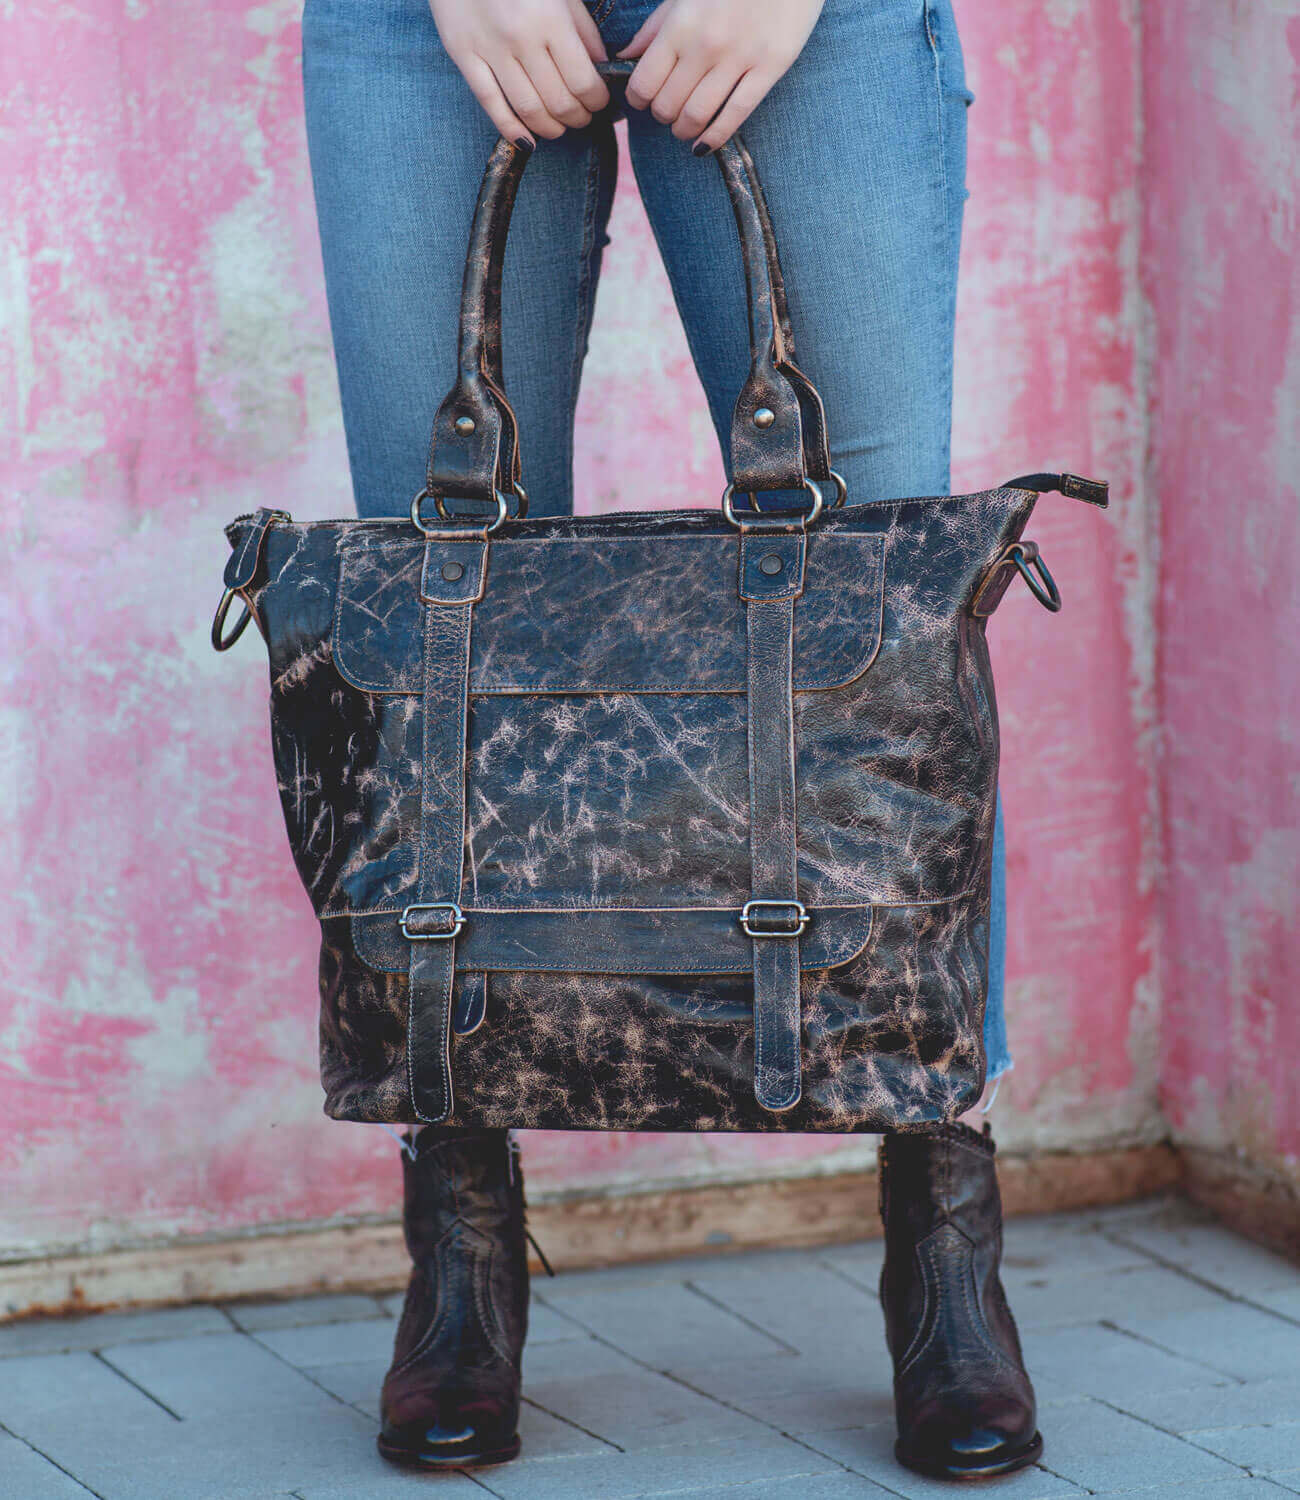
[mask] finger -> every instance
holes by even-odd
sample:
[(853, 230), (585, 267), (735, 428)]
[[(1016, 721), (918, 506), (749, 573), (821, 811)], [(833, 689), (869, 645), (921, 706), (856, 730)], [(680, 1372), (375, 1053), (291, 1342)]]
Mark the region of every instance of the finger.
[(644, 109), (649, 105), (671, 73), (677, 61), (676, 51), (662, 39), (655, 39), (641, 57), (628, 80), (626, 94), (628, 104), (635, 108)]
[(650, 103), (650, 109), (653, 116), (662, 123), (672, 125), (708, 69), (708, 65), (695, 58), (679, 57), (678, 62)]
[(776, 80), (776, 75), (751, 70), (743, 76), (717, 116), (693, 145), (694, 154), (701, 155), (716, 149), (735, 133), (765, 96)]
[(590, 123), (592, 116), (591, 111), (577, 99), (567, 85), (548, 49), (526, 51), (519, 59), (550, 115), (568, 127), (581, 128)]
[(660, 4), (654, 9), (630, 42), (618, 53), (618, 57), (628, 59), (641, 57), (659, 33), (669, 8), (668, 4)]
[(589, 57), (595, 62), (607, 60), (607, 53), (597, 25), (589, 12), (580, 0), (568, 0), (569, 9), (581, 42)]
[(548, 111), (530, 77), (514, 56), (504, 56), (490, 63), (500, 87), (510, 105), (531, 131), (548, 139), (555, 139), (563, 134), (565, 126)]
[(672, 134), (683, 140), (691, 140), (702, 134), (723, 107), (738, 82), (735, 70), (731, 68), (715, 68), (705, 73), (678, 112), (672, 126)]
[(564, 83), (575, 98), (592, 113), (605, 108), (609, 102), (608, 89), (597, 73), (592, 60), (575, 29), (556, 38), (550, 44), (550, 53)]
[(472, 56), (460, 65), (462, 73), (479, 103), (484, 109), (501, 135), (518, 145), (523, 144), (532, 149), (535, 145), (535, 141), (526, 126), (510, 106), (496, 78), (487, 63), (479, 56)]

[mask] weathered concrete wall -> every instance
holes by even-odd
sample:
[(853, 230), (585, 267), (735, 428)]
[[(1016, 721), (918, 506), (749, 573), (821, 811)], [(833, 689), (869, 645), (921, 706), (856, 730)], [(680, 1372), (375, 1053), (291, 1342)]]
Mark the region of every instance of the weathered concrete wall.
[(1164, 798), (1168, 869), (1164, 898), (1166, 969), (1163, 1033), (1163, 1101), (1180, 1142), (1231, 1154), (1300, 1194), (1300, 616), (1300, 257), (1300, 4), (1293, 0), (1194, 0), (1183, 7), (1151, 7), (1147, 19), (1144, 283), (1154, 325), (1151, 474), (1161, 513), (1160, 681), (1165, 729)]
[[(259, 503), (288, 504), (300, 516), (344, 513), (348, 500), (300, 120), (295, 5), (231, 0), (178, 9), (144, 0), (39, 1), (4, 13), (0, 81), (13, 127), (3, 138), (5, 473), (8, 490), (3, 642), (6, 905), (0, 956), (0, 1252), (10, 1255), (390, 1212), (396, 1199), (393, 1146), (380, 1131), (324, 1121), (315, 1076), (315, 926), (287, 859), (266, 742), (264, 674), (255, 640), (220, 659), (206, 645), (228, 517)], [(1048, 497), (1033, 530), (1067, 593), (1067, 612), (1052, 620), (1026, 597), (1011, 597), (993, 627), (1002, 685), (1012, 882), (1011, 1009), (1016, 1068), (997, 1106), (1010, 1145), (1090, 1147), (1157, 1136), (1152, 525), (1141, 499), (1142, 397), (1138, 351), (1138, 43), (1133, 0), (1018, 1), (963, 15), (974, 108), (968, 253), (962, 298), (956, 481), (973, 486), (1048, 463), (1110, 476), (1118, 502), (1108, 518)], [(623, 187), (580, 421), (578, 491), (588, 509), (647, 504), (651, 486), (715, 503), (721, 477), (698, 391), (629, 188)], [(536, 1189), (720, 1179), (862, 1164), (865, 1142), (550, 1135), (528, 1142)], [(655, 389), (630, 389), (615, 347), (637, 338)], [(652, 406), (686, 449), (635, 434), (635, 412)], [(613, 425), (634, 456), (613, 470), (600, 453)]]

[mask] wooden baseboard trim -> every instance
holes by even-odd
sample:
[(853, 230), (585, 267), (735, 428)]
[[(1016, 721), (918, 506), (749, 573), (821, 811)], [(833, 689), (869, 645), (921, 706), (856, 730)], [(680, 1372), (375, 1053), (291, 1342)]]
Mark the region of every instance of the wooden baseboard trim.
[(1182, 1152), (1187, 1195), (1213, 1213), (1233, 1229), (1300, 1262), (1300, 1181), (1276, 1174), (1231, 1154), (1186, 1148)]
[[(386, 1292), (403, 1288), (410, 1268), (397, 1222), (290, 1230), (0, 1264), (0, 1319), (217, 1300), (351, 1291)], [(856, 1172), (622, 1195), (580, 1194), (539, 1202), (530, 1209), (530, 1223), (556, 1269), (575, 1269), (751, 1248), (810, 1247), (878, 1236), (875, 1172)], [(1182, 1170), (1175, 1150), (1158, 1145), (1086, 1154), (999, 1159), (1004, 1208), (1008, 1215), (1084, 1208), (1145, 1197), (1178, 1185)]]

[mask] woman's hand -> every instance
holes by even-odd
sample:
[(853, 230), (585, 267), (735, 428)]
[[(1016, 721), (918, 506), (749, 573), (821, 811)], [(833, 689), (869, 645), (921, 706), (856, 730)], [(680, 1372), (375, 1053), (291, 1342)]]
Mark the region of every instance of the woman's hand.
[(608, 104), (609, 94), (593, 63), (607, 56), (598, 30), (581, 0), (429, 0), (443, 46), (500, 132), (518, 144), (534, 146), (534, 135), (557, 139), (567, 127), (585, 127), (594, 112)]
[(824, 0), (663, 0), (619, 57), (640, 59), (627, 84), (627, 100), (632, 107), (647, 108), (681, 140), (696, 138), (695, 153), (700, 156), (726, 142), (799, 55), (820, 14)]

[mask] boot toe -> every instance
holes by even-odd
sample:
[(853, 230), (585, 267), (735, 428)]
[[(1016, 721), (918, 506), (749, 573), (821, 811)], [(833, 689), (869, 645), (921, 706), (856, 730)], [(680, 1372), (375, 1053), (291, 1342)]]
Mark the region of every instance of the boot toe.
[(942, 1478), (980, 1478), (1009, 1473), (1035, 1462), (1042, 1455), (1043, 1443), (1031, 1420), (1027, 1426), (983, 1424), (977, 1419), (965, 1424), (953, 1422), (952, 1413), (938, 1414), (932, 1422), (919, 1421), (896, 1445), (896, 1456), (901, 1463), (919, 1473)]
[(390, 1461), (409, 1467), (432, 1469), (477, 1467), (506, 1462), (518, 1455), (520, 1442), (517, 1431), (498, 1414), (443, 1400), (434, 1409), (417, 1418), (399, 1423), (385, 1422), (378, 1439), (379, 1452)]

